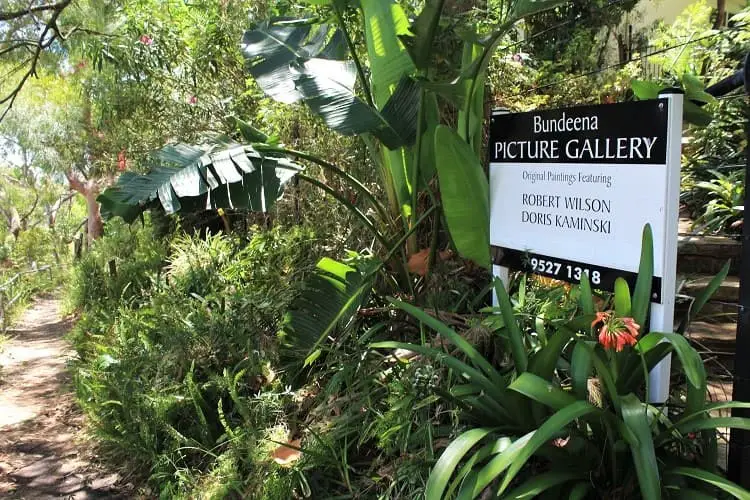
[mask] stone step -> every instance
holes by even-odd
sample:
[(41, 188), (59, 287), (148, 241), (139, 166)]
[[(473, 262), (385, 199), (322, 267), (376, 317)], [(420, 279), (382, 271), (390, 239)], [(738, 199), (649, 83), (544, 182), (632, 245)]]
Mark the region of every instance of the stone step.
[(710, 344), (721, 347), (730, 348), (732, 353), (734, 352), (734, 347), (736, 339), (736, 331), (737, 325), (734, 323), (717, 323), (702, 321), (695, 321), (690, 324), (685, 337), (699, 342), (705, 344)]
[(730, 275), (735, 275), (739, 273), (741, 251), (742, 247), (740, 240), (724, 236), (713, 236), (679, 235), (678, 240), (678, 257), (677, 272), (683, 274), (717, 274), (727, 261), (731, 261), (730, 268)]
[[(700, 312), (698, 318), (725, 322), (736, 321), (737, 310), (737, 304), (739, 300), (739, 278), (735, 276), (728, 276)], [(686, 295), (692, 297), (697, 297), (715, 276), (699, 274), (700, 275), (678, 275), (677, 279), (680, 295)], [(676, 306), (677, 314), (684, 313), (690, 303), (684, 300), (678, 300)]]
[[(700, 294), (714, 278), (715, 275), (701, 274), (696, 275), (678, 275), (678, 283), (683, 282), (683, 286), (680, 293), (694, 297)], [(719, 301), (737, 303), (739, 300), (739, 291), (740, 281), (738, 276), (728, 276), (726, 278), (711, 298), (712, 301)]]
[(707, 367), (709, 359), (711, 363), (720, 365), (730, 370), (733, 368), (736, 338), (736, 323), (717, 323), (701, 321), (694, 321), (689, 327), (684, 337), (690, 340), (693, 345), (707, 362)]

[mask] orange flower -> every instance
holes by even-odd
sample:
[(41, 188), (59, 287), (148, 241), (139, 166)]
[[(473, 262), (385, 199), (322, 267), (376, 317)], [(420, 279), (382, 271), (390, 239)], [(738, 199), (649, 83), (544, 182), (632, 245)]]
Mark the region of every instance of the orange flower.
[(618, 352), (622, 351), (626, 345), (635, 345), (637, 341), (636, 337), (638, 336), (640, 327), (631, 317), (616, 317), (612, 312), (599, 312), (592, 324), (592, 328), (601, 323), (598, 339), (600, 344), (606, 349), (614, 349)]
[(609, 318), (610, 314), (606, 312), (597, 312), (596, 314), (596, 318), (592, 322), (591, 326), (594, 327), (599, 323), (607, 322)]

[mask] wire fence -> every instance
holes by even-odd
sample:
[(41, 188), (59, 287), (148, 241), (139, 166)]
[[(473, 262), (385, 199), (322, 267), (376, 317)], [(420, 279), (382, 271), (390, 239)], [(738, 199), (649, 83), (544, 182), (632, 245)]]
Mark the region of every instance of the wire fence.
[(19, 272), (15, 274), (0, 286), (0, 333), (4, 333), (7, 328), (7, 324), (9, 313), (14, 305), (23, 297), (26, 290), (23, 285), (22, 280), (27, 276), (42, 272), (48, 272), (50, 281), (52, 281), (52, 265), (45, 265), (38, 268)]

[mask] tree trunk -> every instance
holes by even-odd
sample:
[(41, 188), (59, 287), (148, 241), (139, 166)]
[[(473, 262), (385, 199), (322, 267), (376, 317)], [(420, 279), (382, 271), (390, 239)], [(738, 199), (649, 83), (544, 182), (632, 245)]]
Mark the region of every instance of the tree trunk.
[(20, 215), (18, 211), (15, 207), (11, 207), (10, 230), (11, 234), (17, 239), (21, 231), (21, 219)]
[(100, 211), (100, 207), (96, 199), (99, 193), (100, 189), (97, 183), (92, 180), (83, 180), (71, 171), (65, 172), (69, 182), (70, 188), (81, 194), (85, 199), (87, 207), (87, 236), (89, 244), (103, 235), (103, 223)]
[(726, 15), (726, 0), (717, 0), (716, 4), (717, 6), (717, 14), (716, 19), (713, 26), (714, 29), (718, 29), (724, 25), (724, 19)]

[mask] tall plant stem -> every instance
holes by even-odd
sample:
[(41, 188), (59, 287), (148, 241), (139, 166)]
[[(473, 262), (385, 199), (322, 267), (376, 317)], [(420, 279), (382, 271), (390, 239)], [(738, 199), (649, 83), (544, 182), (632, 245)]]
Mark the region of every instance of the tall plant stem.
[(334, 189), (320, 181), (304, 174), (298, 173), (297, 177), (323, 190), (332, 196), (349, 210), (354, 215), (360, 219), (384, 248), (391, 248), (391, 244), (389, 240), (379, 232), (371, 220), (346, 198)]
[(372, 95), (362, 64), (356, 52), (356, 48), (347, 29), (343, 15), (343, 11), (337, 1), (333, 1), (333, 5), (339, 26), (344, 36), (352, 58), (356, 67), (358, 75), (362, 85), (363, 92), (368, 103), (371, 107), (375, 107), (374, 101)]
[[(418, 110), (416, 143), (414, 153), (414, 163), (412, 171), (412, 177), (410, 180), (411, 186), (411, 214), (409, 222), (410, 228), (416, 216), (418, 200), (418, 181), (420, 176), (421, 158), (424, 124), (424, 89), (420, 89)], [(417, 241), (416, 243), (416, 233), (408, 246), (416, 251)]]
[(417, 229), (421, 224), (438, 206), (432, 206), (420, 217), (408, 231), (392, 245), (390, 250), (384, 260), (385, 263), (392, 258), (395, 254), (406, 241)]
[(363, 134), (360, 137), (369, 151), (372, 161), (376, 163), (380, 172), (383, 185), (388, 201), (388, 205), (392, 214), (391, 221), (395, 221), (399, 216), (401, 212), (397, 198), (392, 174), (385, 164), (385, 160), (371, 134)]
[(386, 209), (369, 189), (365, 186), (357, 179), (338, 167), (313, 155), (303, 152), (290, 149), (271, 146), (255, 145), (254, 147), (257, 151), (264, 152), (273, 152), (288, 155), (300, 159), (309, 161), (346, 180), (368, 199), (379, 215), (384, 222), (388, 222), (390, 218)]
[(512, 27), (513, 22), (506, 22), (500, 26), (498, 30), (491, 34), (488, 40), (483, 45), (485, 48), (480, 55), (478, 59), (478, 63), (471, 65), (472, 71), (465, 78), (469, 80), (469, 87), (464, 104), (464, 111), (467, 117), (465, 127), (466, 138), (469, 139), (470, 127), (470, 118), (471, 107), (473, 100), (473, 96), (476, 90), (479, 77), (489, 64), (489, 61), (503, 35)]
[(438, 213), (433, 220), (433, 224), (431, 238), (430, 248), (428, 260), (428, 264), (425, 277), (425, 281), (427, 282), (432, 273), (433, 267), (435, 265), (437, 254), (438, 236), (440, 225), (440, 216)]

